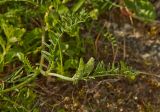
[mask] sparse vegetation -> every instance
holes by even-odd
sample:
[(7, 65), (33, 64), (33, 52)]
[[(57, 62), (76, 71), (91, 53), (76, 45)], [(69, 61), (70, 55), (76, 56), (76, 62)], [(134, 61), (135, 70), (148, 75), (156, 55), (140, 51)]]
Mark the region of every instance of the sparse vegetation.
[[(109, 30), (111, 30), (106, 22), (108, 18), (106, 14), (114, 15), (112, 11), (117, 10), (134, 25), (134, 20), (147, 24), (156, 22), (156, 11), (154, 5), (148, 0), (87, 0), (9, 0), (1, 0), (0, 3), (0, 74), (0, 111), (5, 112), (9, 111), (12, 112), (28, 112), (55, 111), (60, 112), (75, 111), (80, 111), (82, 110), (67, 109), (67, 107), (56, 106), (56, 104), (46, 104), (51, 110), (45, 110), (39, 105), (43, 105), (47, 102), (42, 102), (36, 98), (42, 97), (38, 90), (39, 80), (46, 79), (44, 83), (50, 82), (64, 83), (68, 84), (70, 81), (75, 87), (81, 83), (90, 82), (101, 79), (111, 78), (112, 79), (124, 79), (132, 83), (143, 73), (127, 61), (126, 50), (125, 46), (123, 46), (123, 51), (120, 50), (119, 39), (118, 37)], [(86, 110), (91, 111), (92, 109), (98, 111), (94, 105), (91, 105), (86, 108), (83, 108), (82, 111)], [(149, 107), (144, 107), (144, 109), (153, 110), (152, 105), (148, 102)], [(82, 93), (82, 97), (84, 97), (85, 90), (80, 90)], [(71, 107), (76, 108), (76, 100)], [(59, 101), (64, 103), (67, 99), (63, 101)], [(45, 88), (43, 88), (45, 92)]]

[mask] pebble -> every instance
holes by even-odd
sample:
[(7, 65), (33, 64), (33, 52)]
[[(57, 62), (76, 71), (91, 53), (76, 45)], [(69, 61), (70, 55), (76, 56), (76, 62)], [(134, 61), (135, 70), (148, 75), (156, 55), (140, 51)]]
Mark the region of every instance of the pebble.
[(124, 24), (123, 30), (127, 32), (129, 31), (133, 31), (133, 27), (129, 24), (128, 23)]
[[(147, 61), (151, 61), (151, 63), (159, 63), (160, 65), (160, 43), (158, 43), (157, 42), (158, 39), (153, 40), (150, 36), (149, 34), (144, 32), (145, 29), (141, 29), (143, 24), (136, 24), (139, 25), (137, 29), (129, 23), (125, 23), (121, 26), (118, 25), (118, 23), (107, 21), (105, 23), (107, 28), (109, 32), (113, 33), (113, 34), (117, 39), (120, 44), (123, 44), (124, 41), (123, 41), (125, 38), (127, 48), (129, 48), (133, 51), (136, 56), (138, 55), (143, 58), (143, 59)], [(158, 3), (160, 3), (159, 1)], [(134, 33), (133, 31), (134, 29)], [(158, 41), (159, 42), (160, 40)]]

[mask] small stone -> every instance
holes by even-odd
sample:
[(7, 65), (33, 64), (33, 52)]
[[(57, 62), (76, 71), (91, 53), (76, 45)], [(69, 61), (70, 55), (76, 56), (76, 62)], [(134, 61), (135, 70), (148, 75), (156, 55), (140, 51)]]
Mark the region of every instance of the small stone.
[(69, 97), (65, 97), (64, 100), (65, 101), (69, 101), (71, 99)]
[(124, 30), (127, 31), (132, 31), (133, 29), (133, 27), (129, 24), (124, 24)]
[(123, 112), (123, 109), (121, 107), (120, 112)]
[(142, 57), (144, 59), (146, 59), (150, 57), (150, 54), (146, 53), (147, 54), (143, 54)]
[(78, 103), (74, 103), (73, 105), (74, 107), (78, 107), (80, 105)]
[(133, 98), (136, 100), (138, 100), (138, 97), (136, 96)]

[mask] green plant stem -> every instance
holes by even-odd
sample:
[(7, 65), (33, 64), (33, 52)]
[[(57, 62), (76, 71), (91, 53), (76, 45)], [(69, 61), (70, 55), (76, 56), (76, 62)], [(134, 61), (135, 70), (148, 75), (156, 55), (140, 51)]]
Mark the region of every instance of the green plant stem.
[[(41, 43), (41, 47), (43, 51), (45, 47), (44, 42), (45, 44), (45, 28), (42, 28), (42, 32)], [(44, 57), (41, 53), (40, 64), (40, 68), (41, 70), (44, 63)]]
[(0, 94), (12, 91), (13, 90), (20, 88), (24, 86), (28, 83), (30, 82), (38, 76), (40, 72), (38, 71), (40, 70), (36, 70), (36, 72), (30, 75), (34, 75), (23, 82), (17, 85), (7, 89), (5, 89), (1, 91), (0, 90)]
[(57, 77), (64, 80), (74, 82), (76, 80), (74, 79), (60, 74), (53, 73), (49, 73), (42, 71), (41, 70), (41, 74), (43, 74), (45, 76), (52, 76)]
[(88, 78), (86, 79), (90, 78), (88, 79), (93, 78), (101, 77), (112, 76), (123, 76), (119, 74), (106, 74), (106, 73), (102, 75), (98, 75), (86, 77), (84, 77), (84, 79)]
[(64, 74), (63, 62), (62, 49), (61, 51), (60, 39), (58, 41), (59, 50), (60, 54), (59, 52), (60, 59), (61, 69), (61, 74)]

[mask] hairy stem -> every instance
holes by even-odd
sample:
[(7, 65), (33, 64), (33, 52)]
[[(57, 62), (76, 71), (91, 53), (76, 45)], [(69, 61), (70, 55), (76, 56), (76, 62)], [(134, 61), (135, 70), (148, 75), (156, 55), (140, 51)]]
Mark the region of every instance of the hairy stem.
[(52, 73), (48, 73), (44, 71), (41, 70), (41, 74), (43, 74), (45, 76), (53, 76), (64, 80), (74, 82), (76, 80), (74, 79), (60, 74)]

